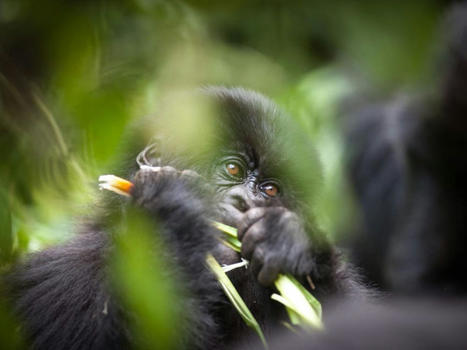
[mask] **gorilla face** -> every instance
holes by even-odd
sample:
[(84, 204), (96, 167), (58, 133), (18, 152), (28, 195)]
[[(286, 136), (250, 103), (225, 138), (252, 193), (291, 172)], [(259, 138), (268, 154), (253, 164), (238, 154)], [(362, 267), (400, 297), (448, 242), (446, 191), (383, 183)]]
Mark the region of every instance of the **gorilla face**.
[(223, 212), (223, 218), (227, 224), (235, 226), (240, 222), (244, 213), (253, 208), (271, 206), (282, 206), (281, 197), (281, 183), (279, 179), (264, 173), (261, 166), (254, 157), (254, 155), (239, 151), (235, 153), (231, 153), (221, 158), (218, 164), (215, 172), (213, 181), (220, 197), (219, 201), (219, 205)]

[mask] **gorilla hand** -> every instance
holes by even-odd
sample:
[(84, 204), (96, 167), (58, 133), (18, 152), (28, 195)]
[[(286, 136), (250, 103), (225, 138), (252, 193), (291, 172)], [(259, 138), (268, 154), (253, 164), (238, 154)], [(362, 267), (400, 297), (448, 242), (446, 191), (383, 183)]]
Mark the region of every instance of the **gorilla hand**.
[(310, 242), (304, 229), (302, 221), (295, 213), (283, 207), (255, 207), (245, 212), (243, 219), (238, 226), (238, 237), (242, 243), (242, 256), (250, 261), (250, 267), (255, 275), (258, 275), (259, 282), (266, 286), (271, 285), (280, 273), (290, 273), (296, 276), (303, 276), (311, 272), (314, 266), (310, 248)]

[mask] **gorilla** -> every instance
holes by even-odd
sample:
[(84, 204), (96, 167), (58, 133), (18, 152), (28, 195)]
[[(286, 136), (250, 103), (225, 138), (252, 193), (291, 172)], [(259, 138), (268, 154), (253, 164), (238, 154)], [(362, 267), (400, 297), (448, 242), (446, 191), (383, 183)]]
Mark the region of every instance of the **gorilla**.
[[(187, 152), (177, 152), (170, 143), (170, 135), (156, 133), (139, 155), (131, 150), (141, 145), (141, 134), (135, 136), (128, 151), (132, 164), (125, 163), (121, 174), (132, 182), (131, 198), (121, 205), (113, 199), (108, 199), (104, 213), (97, 213), (82, 225), (79, 233), (67, 243), (33, 254), (12, 269), (4, 279), (8, 299), (21, 323), (23, 332), (32, 349), (125, 349), (139, 344), (132, 331), (133, 317), (120, 300), (117, 286), (113, 285), (108, 272), (114, 246), (114, 218), (137, 209), (143, 212), (154, 228), (152, 234), (160, 238), (164, 245), (164, 259), (170, 262), (173, 276), (183, 290), (182, 307), (188, 320), (181, 323), (177, 348), (200, 349), (228, 348), (253, 341), (254, 335), (227, 300), (214, 276), (204, 262), (209, 252), (222, 264), (231, 264), (245, 257), (249, 262), (248, 269), (238, 269), (229, 273), (230, 278), (268, 337), (287, 317), (282, 305), (270, 299), (274, 281), (280, 273), (294, 275), (323, 304), (335, 297), (343, 296), (364, 300), (369, 294), (359, 281), (358, 275), (343, 260), (338, 250), (319, 229), (314, 219), (311, 205), (319, 176), (319, 167), (315, 152), (307, 139), (286, 115), (268, 99), (257, 93), (240, 88), (208, 87), (194, 94), (214, 107), (216, 117), (211, 119), (214, 134), (208, 137), (210, 147), (193, 147)], [(240, 254), (219, 242), (219, 232), (212, 226), (212, 219), (236, 227), (242, 246)], [(136, 129), (140, 131), (157, 130), (150, 123), (167, 122), (162, 118), (144, 118)], [(155, 349), (162, 345), (152, 344)]]

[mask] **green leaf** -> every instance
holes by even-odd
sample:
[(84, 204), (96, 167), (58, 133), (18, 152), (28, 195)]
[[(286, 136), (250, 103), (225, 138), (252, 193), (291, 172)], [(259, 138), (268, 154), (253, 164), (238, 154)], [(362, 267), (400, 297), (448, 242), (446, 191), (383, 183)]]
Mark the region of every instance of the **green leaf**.
[(299, 324), (303, 326), (319, 329), (323, 328), (320, 315), (313, 307), (308, 298), (303, 292), (304, 288), (302, 287), (298, 287), (299, 283), (295, 279), (295, 278), (289, 275), (279, 275), (274, 284), (281, 294), (282, 298), (278, 300), (277, 298), (275, 299), (285, 305), (302, 319), (302, 322), (294, 323), (298, 321), (291, 317), (291, 322), (295, 324)]
[(235, 229), (235, 228), (221, 223), (216, 221), (213, 221), (213, 223), (214, 227), (218, 228), (220, 231), (235, 239), (236, 240), (240, 246), (242, 242), (238, 241), (237, 234), (237, 229)]
[(222, 268), (212, 255), (208, 254), (206, 258), (206, 262), (212, 271), (216, 276), (224, 291), (227, 296), (239, 313), (242, 318), (248, 326), (254, 329), (260, 338), (265, 348), (267, 348), (267, 344), (263, 333), (258, 323), (239, 294), (238, 292)]
[(280, 295), (275, 293), (271, 294), (271, 299), (283, 304), (286, 308), (286, 310), (289, 316), (292, 325), (300, 325), (301, 320), (295, 311), (293, 311), (294, 308), (292, 304), (287, 299)]
[(241, 252), (241, 243), (235, 238), (233, 238), (229, 236), (225, 236), (222, 240), (221, 238), (221, 242), (233, 250), (237, 252)]
[(290, 281), (294, 283), (295, 285), (301, 292), (305, 297), (312, 307), (320, 319), (322, 319), (322, 308), (320, 303), (304, 286), (293, 277), (289, 276)]
[[(176, 283), (167, 272), (169, 267), (163, 257), (162, 251), (164, 247), (158, 235), (152, 234), (158, 227), (148, 220), (144, 214), (137, 210), (129, 210), (126, 216), (116, 223), (115, 247), (111, 261), (112, 283), (117, 289), (122, 301), (131, 311), (135, 316), (136, 322), (131, 323), (135, 336), (136, 348), (141, 349), (153, 348), (155, 344), (164, 349), (177, 349), (177, 342), (186, 335), (180, 331), (189, 320), (184, 317), (185, 312), (179, 299), (183, 297), (182, 293), (177, 287)], [(102, 312), (107, 308), (103, 306)]]

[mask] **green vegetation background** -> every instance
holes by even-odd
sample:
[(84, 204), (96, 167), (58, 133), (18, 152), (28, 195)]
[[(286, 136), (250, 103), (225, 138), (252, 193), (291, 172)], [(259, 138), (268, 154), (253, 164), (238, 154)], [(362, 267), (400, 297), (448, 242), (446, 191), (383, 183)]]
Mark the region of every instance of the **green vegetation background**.
[[(216, 84), (245, 87), (259, 91), (273, 98), (300, 123), (317, 146), (324, 169), (323, 186), (316, 209), (319, 222), (332, 236), (344, 231), (352, 213), (341, 171), (342, 151), (336, 119), (339, 100), (360, 89), (369, 90), (377, 97), (389, 95), (397, 89), (410, 90), (429, 83), (427, 72), (432, 68), (439, 18), (446, 3), (439, 1), (269, 1), (243, 0), (221, 1), (134, 0), (104, 1), (2, 0), (0, 6), (0, 268), (4, 270), (25, 253), (65, 241), (73, 235), (77, 221), (91, 212), (97, 196), (97, 176), (108, 171), (119, 155), (117, 150), (128, 126), (141, 115), (157, 114), (157, 100), (171, 90)], [(154, 255), (143, 253), (150, 237), (144, 235), (143, 224), (137, 220), (125, 229), (132, 231), (132, 240), (120, 242), (115, 267), (130, 307), (144, 320), (139, 328), (143, 345), (161, 343), (170, 348), (177, 336), (176, 325), (180, 315), (172, 291), (173, 285), (160, 273), (164, 266)], [(12, 348), (22, 343), (16, 326), (5, 311), (0, 313), (0, 343)]]

